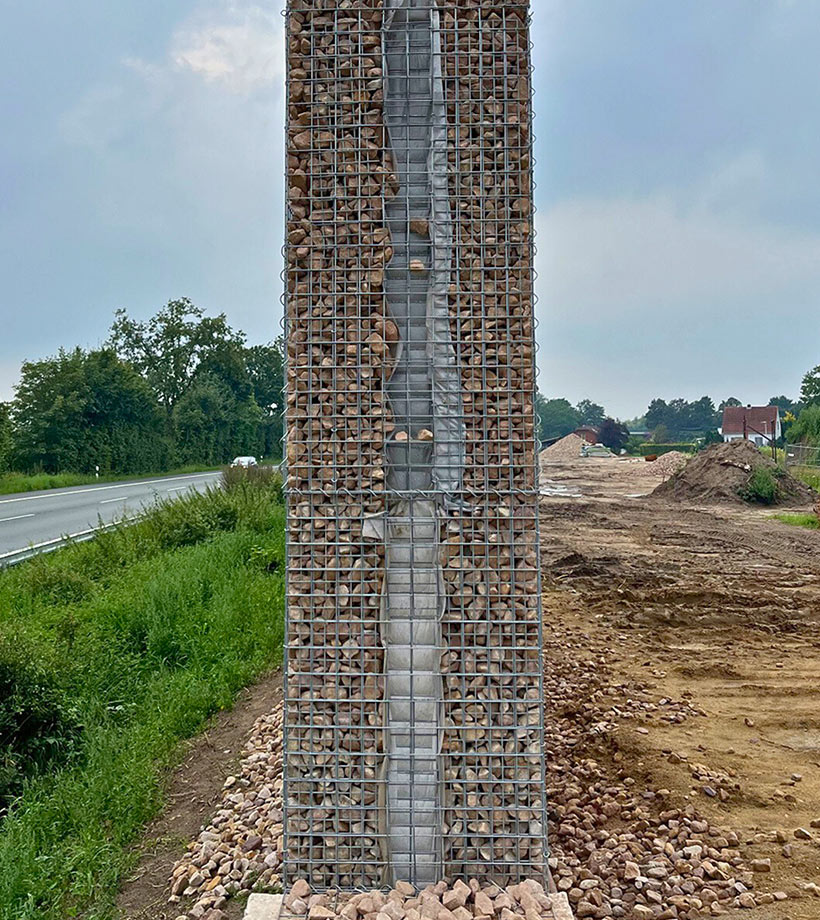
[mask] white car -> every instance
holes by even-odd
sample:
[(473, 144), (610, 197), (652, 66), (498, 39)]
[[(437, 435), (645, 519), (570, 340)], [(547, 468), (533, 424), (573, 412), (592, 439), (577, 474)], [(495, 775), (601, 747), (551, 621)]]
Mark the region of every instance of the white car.
[(238, 467), (246, 469), (257, 466), (258, 464), (257, 459), (252, 456), (239, 456), (234, 459), (231, 464), (231, 467)]

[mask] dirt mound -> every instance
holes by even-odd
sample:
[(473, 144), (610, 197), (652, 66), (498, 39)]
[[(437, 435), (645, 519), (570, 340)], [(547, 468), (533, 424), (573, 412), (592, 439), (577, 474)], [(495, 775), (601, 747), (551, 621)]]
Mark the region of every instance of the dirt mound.
[(783, 505), (807, 505), (813, 503), (815, 495), (810, 488), (786, 473), (745, 439), (715, 445), (697, 455), (676, 473), (654, 490), (652, 495), (690, 504), (707, 503), (740, 503), (746, 501)]
[(545, 449), (542, 453), (543, 458), (549, 460), (571, 460), (580, 457), (582, 448), (587, 442), (581, 437), (573, 433), (570, 433)]

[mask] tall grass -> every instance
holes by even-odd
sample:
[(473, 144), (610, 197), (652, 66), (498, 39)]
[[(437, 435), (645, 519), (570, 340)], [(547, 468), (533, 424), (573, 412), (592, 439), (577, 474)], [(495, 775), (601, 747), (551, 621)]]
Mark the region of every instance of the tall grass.
[(816, 491), (820, 492), (820, 470), (816, 467), (798, 466), (789, 468), (789, 472), (794, 476), (802, 481)]
[[(276, 483), (258, 483), (240, 479), (225, 490), (217, 489), (157, 508), (139, 522), (27, 563), (0, 575), (0, 684), (4, 661), (18, 700), (12, 711), (0, 704), (0, 762), (18, 762), (18, 776), (6, 777), (6, 815), (0, 818), (0, 919), (113, 918), (117, 888), (132, 859), (130, 845), (161, 805), (163, 773), (176, 757), (180, 740), (194, 734), (214, 711), (231, 706), (235, 693), (279, 660), (283, 641), (284, 512)], [(20, 760), (20, 723), (28, 725), (26, 706), (39, 714), (45, 735), (38, 759)]]

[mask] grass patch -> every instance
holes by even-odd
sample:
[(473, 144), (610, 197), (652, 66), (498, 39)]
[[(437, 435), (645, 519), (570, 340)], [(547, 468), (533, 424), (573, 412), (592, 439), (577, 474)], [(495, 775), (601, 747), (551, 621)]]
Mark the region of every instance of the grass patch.
[(811, 529), (820, 529), (820, 521), (816, 515), (812, 513), (784, 513), (774, 515), (775, 519), (789, 525)]
[(176, 760), (180, 740), (193, 735), (214, 712), (231, 706), (236, 693), (280, 660), (284, 634), (284, 514), (278, 482), (237, 478), (226, 490), (213, 490), (157, 507), (139, 522), (23, 564), (0, 575), (0, 919), (112, 918), (119, 883), (134, 859), (131, 845), (161, 805), (163, 772)]
[(221, 467), (198, 465), (190, 465), (169, 471), (141, 476), (110, 474), (102, 475), (98, 478), (93, 475), (70, 473), (49, 474), (43, 473), (28, 475), (16, 472), (0, 474), (0, 495), (29, 492), (128, 480), (150, 479), (156, 477), (191, 474), (217, 470)]
[(795, 477), (799, 479), (816, 491), (820, 492), (820, 469), (813, 467), (800, 466), (789, 468), (789, 472)]

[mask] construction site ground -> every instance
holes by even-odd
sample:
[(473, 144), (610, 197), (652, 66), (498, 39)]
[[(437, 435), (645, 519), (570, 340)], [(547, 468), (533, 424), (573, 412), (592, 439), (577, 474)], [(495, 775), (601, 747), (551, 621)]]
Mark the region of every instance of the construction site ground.
[[(554, 875), (580, 917), (610, 917), (609, 900), (634, 883), (624, 883), (623, 858), (634, 859), (645, 870), (669, 844), (668, 815), (685, 813), (690, 842), (721, 837), (740, 841), (725, 848), (726, 878), (743, 879), (754, 895), (740, 914), (753, 920), (819, 920), (820, 912), (820, 716), (820, 535), (776, 521), (771, 510), (736, 504), (695, 507), (648, 496), (662, 479), (654, 464), (614, 459), (571, 458), (543, 463), (541, 531), (545, 630), (545, 680), (548, 771)], [(169, 808), (143, 839), (141, 863), (121, 894), (120, 909), (133, 920), (168, 920), (206, 916), (208, 879), (169, 902), (171, 872), (192, 876), (200, 824), (206, 837), (230, 826), (232, 842), (243, 835), (244, 798), (233, 796), (231, 775), (247, 777), (244, 796), (254, 795), (266, 776), (273, 790), (273, 808), (250, 857), (251, 867), (275, 866), (263, 890), (277, 890), (276, 853), (281, 844), (281, 782), (269, 778), (280, 773), (281, 743), (270, 735), (270, 712), (282, 712), (280, 671), (248, 692), (232, 715), (222, 717), (189, 750), (182, 768), (169, 781)], [(709, 916), (710, 910), (675, 913), (671, 889), (665, 883), (654, 916)], [(240, 889), (213, 917), (240, 918), (249, 887)], [(257, 768), (260, 752), (274, 763), (261, 775)], [(597, 833), (596, 854), (583, 849)], [(223, 814), (222, 824), (209, 826), (214, 814)]]
[[(541, 532), (548, 667), (552, 646), (564, 660), (570, 647), (573, 655), (599, 658), (620, 682), (642, 686), (647, 698), (688, 699), (703, 715), (678, 723), (655, 719), (619, 725), (616, 744), (600, 754), (610, 760), (604, 772), (630, 776), (649, 790), (661, 790), (672, 806), (690, 801), (711, 822), (735, 828), (743, 841), (759, 840), (744, 851), (750, 860), (771, 858), (771, 872), (754, 876), (756, 892), (795, 891), (802, 882), (820, 882), (820, 635), (820, 539), (817, 532), (780, 523), (769, 509), (741, 505), (692, 507), (645, 497), (660, 481), (651, 464), (633, 461), (577, 459), (543, 463)], [(820, 899), (792, 899), (742, 913), (747, 917), (816, 920), (820, 915)], [(728, 778), (719, 791), (693, 776), (693, 766)], [(799, 828), (810, 829), (815, 841), (795, 839)]]

